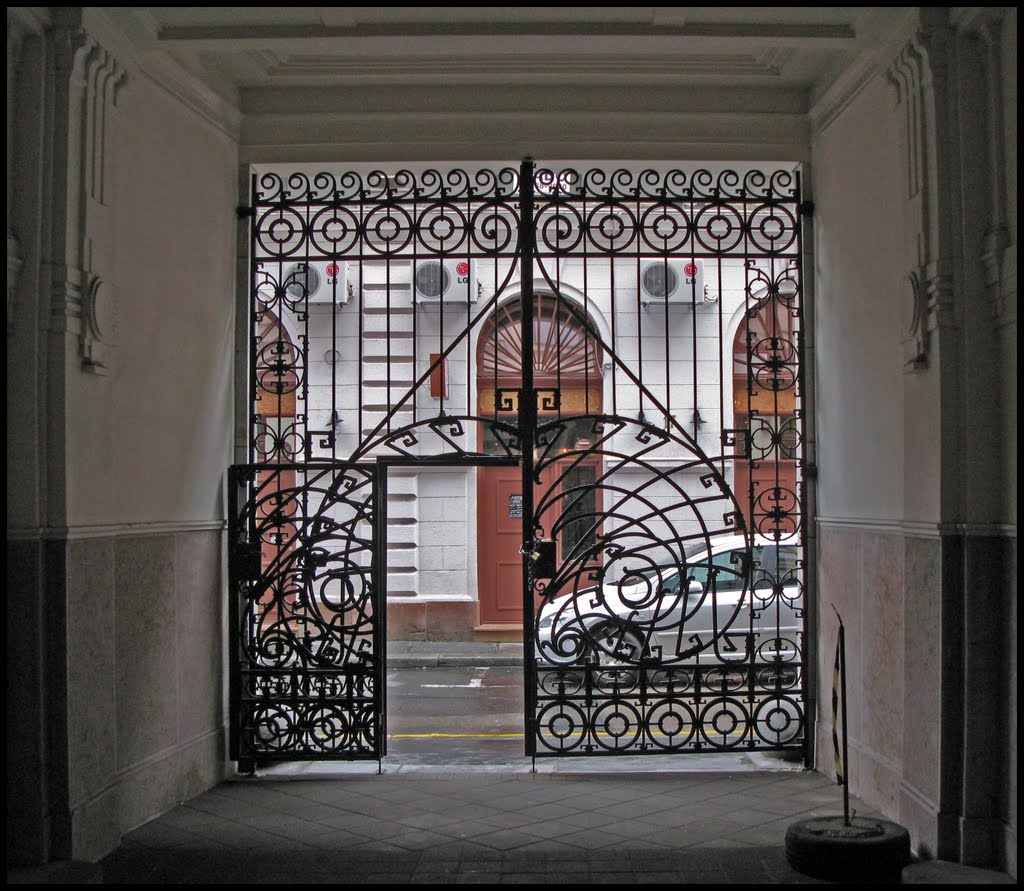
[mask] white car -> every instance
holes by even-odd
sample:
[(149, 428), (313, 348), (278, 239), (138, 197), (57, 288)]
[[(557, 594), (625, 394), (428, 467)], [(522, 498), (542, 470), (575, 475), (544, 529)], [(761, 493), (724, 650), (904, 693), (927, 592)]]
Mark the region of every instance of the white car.
[(536, 645), (539, 664), (561, 666), (594, 663), (611, 666), (649, 663), (663, 666), (739, 662), (775, 663), (794, 661), (799, 657), (802, 628), (803, 589), (800, 578), (798, 545), (754, 536), (750, 550), (743, 536), (735, 535), (713, 540), (711, 549), (684, 559), (683, 566), (651, 567), (629, 573), (621, 580), (562, 595), (544, 603), (538, 615)]

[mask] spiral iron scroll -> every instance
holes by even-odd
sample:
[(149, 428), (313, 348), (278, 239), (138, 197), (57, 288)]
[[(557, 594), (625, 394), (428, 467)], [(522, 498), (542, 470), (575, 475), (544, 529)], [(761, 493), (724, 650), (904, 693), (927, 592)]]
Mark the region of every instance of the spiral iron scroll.
[(354, 758), (377, 757), (379, 721), (376, 691), (379, 680), (379, 659), (374, 642), (372, 531), (373, 470), (357, 466), (317, 468), (306, 465), (280, 465), (274, 468), (250, 466), (249, 496), (233, 525), (232, 560), (247, 552), (250, 561), (248, 574), (233, 566), (232, 575), (241, 607), (237, 617), (241, 654), (240, 731), (242, 748), (250, 757), (272, 760), (276, 757)]
[[(797, 747), (803, 735), (800, 632), (787, 620), (802, 618), (803, 592), (798, 566), (751, 569), (755, 538), (745, 529), (738, 503), (715, 465), (690, 439), (640, 421), (603, 416), (589, 419), (591, 436), (582, 449), (564, 440), (565, 422), (553, 421), (539, 426), (538, 481), (549, 471), (554, 481), (537, 497), (535, 538), (562, 539), (568, 523), (589, 525), (590, 535), (573, 538), (586, 543), (565, 552), (552, 578), (534, 580), (534, 592), (543, 602), (535, 617), (538, 754), (647, 754), (686, 751)], [(587, 486), (565, 485), (573, 469), (599, 455), (604, 471)], [(727, 560), (711, 556), (722, 541), (733, 543)], [(567, 509), (584, 499), (598, 507), (590, 513)], [(670, 463), (658, 461), (666, 450), (673, 455)], [(697, 474), (699, 489), (686, 485)], [(703, 621), (708, 614), (717, 618), (709, 627)]]

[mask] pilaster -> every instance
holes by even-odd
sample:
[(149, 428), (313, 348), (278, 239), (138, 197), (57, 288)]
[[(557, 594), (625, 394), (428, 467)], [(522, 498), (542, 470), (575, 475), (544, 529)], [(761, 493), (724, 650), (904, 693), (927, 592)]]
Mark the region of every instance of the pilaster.
[(80, 19), (64, 14), (53, 34), (58, 115), (66, 110), (66, 140), (55, 147), (56, 165), (64, 180), (66, 202), (55, 238), (50, 287), (51, 300), (50, 331), (75, 335), (81, 370), (96, 374), (109, 374), (117, 336), (117, 295), (113, 282), (116, 247), (114, 240), (114, 206), (111, 179), (117, 142), (119, 107), (129, 77), (124, 66), (81, 27)]
[(923, 15), (918, 27), (887, 68), (886, 76), (895, 93), (897, 105), (903, 111), (906, 201), (908, 212), (907, 273), (910, 295), (910, 309), (904, 339), (905, 368), (909, 371), (924, 371), (931, 362), (936, 331), (939, 327), (954, 328), (957, 321), (953, 309), (953, 265), (950, 250), (951, 223), (948, 204), (955, 185), (949, 179), (950, 110), (948, 100), (950, 27), (941, 19)]

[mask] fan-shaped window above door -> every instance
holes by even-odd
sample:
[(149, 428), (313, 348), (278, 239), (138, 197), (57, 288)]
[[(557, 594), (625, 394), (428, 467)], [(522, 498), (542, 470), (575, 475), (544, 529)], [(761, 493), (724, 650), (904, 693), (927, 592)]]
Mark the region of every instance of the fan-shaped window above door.
[[(534, 319), (534, 381), (537, 388), (559, 388), (561, 396), (561, 413), (566, 414), (593, 414), (601, 412), (602, 351), (593, 326), (578, 307), (564, 299), (543, 295), (536, 299)], [(500, 306), (483, 327), (478, 344), (477, 376), (480, 414), (485, 415), (494, 413), (494, 391), (499, 388), (520, 387), (522, 375), (522, 330), (520, 301), (512, 300)]]

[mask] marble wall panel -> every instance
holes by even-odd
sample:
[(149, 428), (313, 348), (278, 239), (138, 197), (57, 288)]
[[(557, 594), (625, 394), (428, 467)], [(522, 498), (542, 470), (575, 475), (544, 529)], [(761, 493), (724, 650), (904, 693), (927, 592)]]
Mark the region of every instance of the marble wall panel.
[[(818, 540), (818, 639), (819, 715), (822, 723), (831, 729), (831, 704), (833, 668), (838, 630), (838, 622), (833, 606), (842, 617), (846, 631), (847, 707), (850, 735), (859, 739), (862, 726), (861, 712), (863, 699), (859, 681), (862, 672), (861, 647), (861, 590), (862, 540), (860, 531), (834, 528), (821, 528)], [(830, 768), (830, 758), (821, 765), (826, 769)]]
[(1010, 763), (1016, 761), (1015, 736), (1007, 733), (1008, 709), (1012, 689), (1016, 686), (1015, 660), (1007, 624), (1014, 611), (1010, 596), (1014, 586), (1012, 549), (1008, 538), (992, 535), (967, 535), (964, 541), (964, 605), (965, 653), (963, 682), (967, 720), (964, 729), (964, 765), (963, 840), (964, 862), (979, 864), (1005, 861), (1001, 853), (1005, 845), (1003, 825), (1010, 825), (1010, 798), (1015, 798), (1010, 785)]
[(221, 583), (222, 553), (221, 533), (216, 530), (181, 533), (175, 535), (175, 601), (177, 609), (176, 631), (177, 679), (180, 702), (178, 736), (183, 742), (220, 727), (223, 721), (224, 685), (225, 672), (222, 658), (224, 634), (224, 602)]
[(119, 539), (115, 546), (115, 602), (118, 747), (118, 767), (124, 768), (155, 754), (175, 738), (178, 721), (177, 635), (174, 573), (176, 556), (174, 535), (130, 536)]
[(865, 672), (863, 676), (864, 704), (862, 714), (864, 742), (886, 760), (897, 763), (902, 755), (904, 665), (903, 661), (904, 611), (904, 552), (902, 535), (886, 535), (870, 533), (863, 536), (863, 627), (861, 647)]
[(832, 606), (841, 613), (846, 631), (847, 700), (851, 791), (894, 818), (899, 812), (903, 761), (904, 663), (904, 541), (902, 531), (824, 526), (818, 531), (819, 571), (818, 600), (819, 632), (819, 721), (816, 737), (819, 769), (834, 775), (831, 706), (833, 666), (838, 625)]
[(72, 808), (109, 785), (117, 768), (117, 723), (115, 646), (114, 575), (115, 540), (109, 537), (68, 541), (68, 727), (70, 798)]
[(46, 726), (43, 684), (44, 638), (42, 626), (42, 543), (38, 540), (9, 540), (6, 548), (7, 614), (7, 838), (9, 866), (42, 862), (47, 856), (45, 785), (42, 779), (45, 770), (43, 733)]
[(97, 795), (81, 801), (76, 807), (73, 816), (71, 832), (72, 836), (71, 841), (75, 859), (85, 861), (97, 861), (119, 844), (122, 834), (133, 827), (124, 825), (121, 819), (119, 804), (123, 794), (116, 784), (112, 784)]
[(907, 536), (905, 546), (906, 583), (905, 588), (904, 659), (905, 666), (903, 755), (905, 780), (932, 801), (937, 801), (939, 792), (940, 705), (941, 621), (940, 597), (941, 551), (939, 539)]
[(1009, 581), (1005, 588), (1005, 632), (1007, 639), (1006, 647), (1008, 656), (1006, 668), (1008, 679), (1005, 734), (1005, 750), (1008, 754), (1005, 779), (1006, 800), (1005, 831), (1006, 866), (1011, 875), (1017, 876), (1017, 847), (1018, 805), (1017, 787), (1018, 775), (1017, 741), (1018, 735), (1018, 608), (1017, 604), (1018, 582), (1017, 541), (1015, 536), (1006, 540), (1007, 566)]

